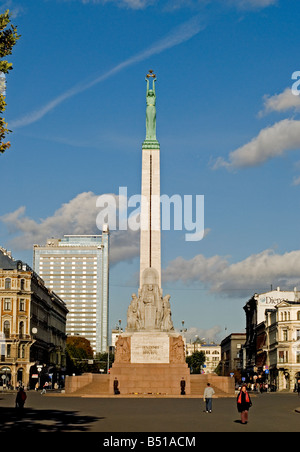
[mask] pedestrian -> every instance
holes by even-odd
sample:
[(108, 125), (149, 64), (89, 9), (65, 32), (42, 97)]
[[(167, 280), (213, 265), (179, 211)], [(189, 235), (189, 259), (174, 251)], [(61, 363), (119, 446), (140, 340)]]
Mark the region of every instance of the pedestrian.
[(116, 395), (120, 394), (120, 392), (118, 386), (119, 383), (116, 377), (115, 378), (115, 379), (113, 383), (114, 387), (114, 394)]
[(206, 413), (211, 413), (212, 411), (212, 398), (215, 393), (214, 389), (210, 386), (210, 383), (207, 383), (207, 386), (204, 391), (203, 400), (205, 401), (206, 405)]
[(20, 386), (18, 390), (15, 403), (16, 403), (16, 408), (22, 410), (24, 406), (27, 396), (25, 390)]
[(181, 395), (185, 395), (186, 393), (185, 391), (186, 383), (183, 377), (182, 378), (182, 379), (180, 383), (181, 391)]
[(41, 392), (41, 396), (43, 394), (46, 394), (46, 390), (48, 386), (48, 382), (45, 382), (43, 386), (43, 388)]
[(241, 413), (241, 423), (245, 425), (248, 421), (248, 414), (249, 410), (252, 405), (251, 399), (247, 391), (247, 389), (246, 385), (243, 385), (239, 394), (237, 397), (237, 408), (239, 413)]
[(297, 391), (299, 397), (300, 395), (300, 378), (297, 383)]

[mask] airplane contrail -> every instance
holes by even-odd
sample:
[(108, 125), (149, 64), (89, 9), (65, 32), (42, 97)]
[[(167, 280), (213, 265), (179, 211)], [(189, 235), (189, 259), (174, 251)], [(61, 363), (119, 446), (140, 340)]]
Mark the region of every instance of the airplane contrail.
[(89, 89), (95, 85), (109, 78), (127, 67), (144, 60), (151, 56), (158, 54), (168, 49), (187, 41), (196, 35), (205, 28), (200, 22), (199, 16), (197, 16), (173, 29), (170, 33), (160, 40), (155, 43), (150, 47), (120, 63), (110, 70), (89, 82), (82, 82), (69, 89), (43, 106), (36, 110), (26, 114), (22, 117), (9, 122), (9, 127), (15, 129), (29, 125), (41, 119), (49, 112), (66, 100), (76, 95)]

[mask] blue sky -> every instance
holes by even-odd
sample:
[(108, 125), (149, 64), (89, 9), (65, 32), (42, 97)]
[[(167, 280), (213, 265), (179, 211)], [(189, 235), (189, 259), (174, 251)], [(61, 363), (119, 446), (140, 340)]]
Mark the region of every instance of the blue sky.
[[(170, 195), (205, 195), (205, 238), (198, 242), (185, 242), (185, 231), (162, 231), (163, 291), (171, 294), (172, 315), (175, 327), (179, 329), (183, 319), (190, 334), (217, 340), (232, 332), (243, 332), (245, 328), (244, 304), (254, 293), (268, 290), (271, 285), (289, 289), (300, 284), (299, 216), (300, 168), (300, 97), (292, 94), (292, 73), (300, 71), (299, 48), (299, 2), (278, 0), (98, 0), (10, 0), (0, 2), (1, 10), (10, 9), (21, 36), (11, 57), (15, 69), (7, 76), (7, 106), (5, 117), (13, 132), (10, 136), (11, 148), (0, 157), (1, 172), (0, 245), (13, 251), (13, 257), (24, 259), (31, 265), (33, 243), (43, 244), (48, 237), (66, 234), (96, 232), (97, 196), (108, 193), (118, 194), (119, 187), (128, 187), (128, 197), (140, 192), (141, 144), (145, 137), (145, 75), (151, 67), (157, 75), (157, 136), (161, 146), (161, 192)], [(114, 326), (120, 318), (125, 327), (127, 307), (138, 284), (139, 246), (137, 234), (116, 232), (111, 233), (110, 326)]]

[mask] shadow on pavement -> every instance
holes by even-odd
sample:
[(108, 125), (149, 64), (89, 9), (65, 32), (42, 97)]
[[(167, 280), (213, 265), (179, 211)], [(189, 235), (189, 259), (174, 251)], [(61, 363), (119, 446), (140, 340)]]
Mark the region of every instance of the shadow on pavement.
[(0, 407), (0, 432), (23, 431), (27, 433), (34, 432), (89, 432), (89, 424), (105, 418), (102, 417), (84, 416), (79, 414), (75, 411), (45, 410), (36, 410), (29, 408), (25, 408), (19, 411), (17, 408), (6, 408)]

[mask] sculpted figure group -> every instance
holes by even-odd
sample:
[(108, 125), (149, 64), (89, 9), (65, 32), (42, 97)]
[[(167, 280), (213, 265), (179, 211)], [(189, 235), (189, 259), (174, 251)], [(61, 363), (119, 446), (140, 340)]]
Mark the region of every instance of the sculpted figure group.
[(130, 331), (150, 330), (169, 331), (174, 330), (173, 323), (171, 318), (170, 295), (162, 296), (162, 291), (159, 287), (156, 273), (154, 269), (146, 269), (142, 286), (138, 293), (138, 297), (134, 294), (132, 294), (132, 299), (127, 312), (127, 330)]

